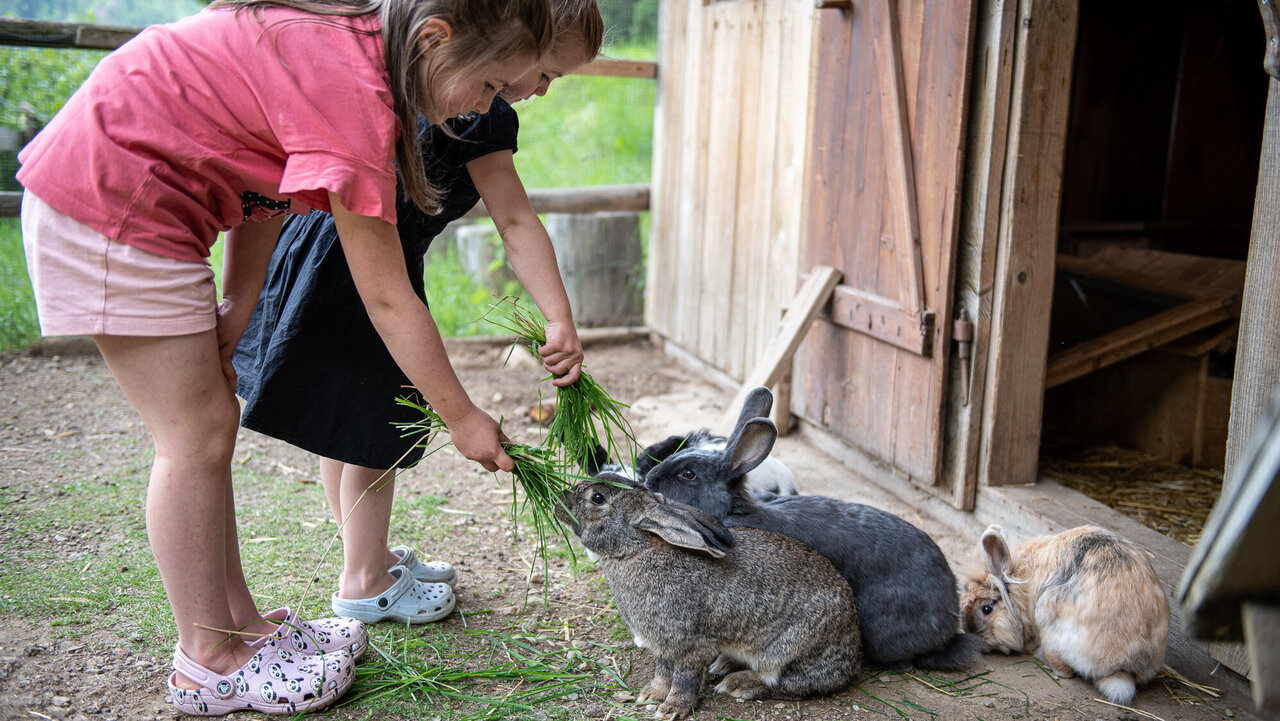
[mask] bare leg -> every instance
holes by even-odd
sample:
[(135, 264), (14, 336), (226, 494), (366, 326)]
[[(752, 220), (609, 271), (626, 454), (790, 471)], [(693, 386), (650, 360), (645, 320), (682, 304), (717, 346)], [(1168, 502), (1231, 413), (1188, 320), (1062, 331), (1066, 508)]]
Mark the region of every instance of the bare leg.
[(322, 458), (321, 467), (327, 495), (332, 505), (333, 496), (329, 491), (330, 486), (337, 486), (339, 502), (334, 515), (339, 515), (344, 554), (343, 570), (338, 597), (348, 599), (371, 598), (390, 588), (396, 579), (387, 572), (397, 559), (388, 549), (388, 534), (394, 496), (394, 473), (344, 463)]
[[(146, 519), (150, 542), (174, 616), (181, 646), (195, 662), (218, 673), (229, 673), (245, 664), (255, 651), (242, 642), (226, 643), (227, 631), (238, 627), (231, 606), (233, 597), (241, 615), (248, 612), (245, 602), (248, 592), (239, 563), (238, 549), (228, 547), (236, 541), (234, 507), (230, 500), (230, 468), (240, 407), (222, 371), (214, 331), (183, 336), (163, 337), (98, 336), (94, 338), (118, 383), (152, 434), (156, 452), (147, 495)], [(179, 686), (195, 687), (184, 678), (178, 676)]]

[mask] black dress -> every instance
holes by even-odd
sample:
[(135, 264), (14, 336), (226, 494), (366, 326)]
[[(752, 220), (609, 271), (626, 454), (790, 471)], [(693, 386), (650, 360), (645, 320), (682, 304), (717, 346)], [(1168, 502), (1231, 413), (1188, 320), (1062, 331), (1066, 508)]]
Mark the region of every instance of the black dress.
[[(353, 282), (331, 215), (318, 211), (287, 219), (271, 259), (265, 284), (250, 322), (237, 347), (233, 361), (238, 377), (237, 392), (246, 402), (240, 424), (318, 455), (369, 468), (407, 467), (422, 458), (423, 448), (404, 454), (417, 439), (404, 436), (394, 422), (421, 420), (421, 414), (395, 402), (400, 396), (424, 403), (392, 358), (370, 320)], [(517, 117), (509, 105), (497, 97), (487, 115), (448, 121), (458, 140), (421, 120), (423, 151), (433, 185), (444, 192), (442, 213), (431, 217), (400, 196), (397, 203), (398, 230), (412, 287), (425, 304), (424, 255), (432, 239), (449, 223), (469, 211), (479, 199), (465, 163), (500, 150), (516, 151)]]

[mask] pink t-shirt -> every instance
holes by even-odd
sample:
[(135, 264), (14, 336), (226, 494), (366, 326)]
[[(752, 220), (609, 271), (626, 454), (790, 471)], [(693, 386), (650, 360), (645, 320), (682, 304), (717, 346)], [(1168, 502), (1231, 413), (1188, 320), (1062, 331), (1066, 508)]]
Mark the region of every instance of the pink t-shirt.
[(375, 14), (351, 18), (318, 16), (290, 9), (272, 7), (258, 16), (254, 11), (206, 10), (177, 22), (149, 28), (104, 59), (46, 128), (20, 154), (19, 182), (52, 207), (114, 239), (173, 259), (201, 261), (220, 232), (251, 218), (277, 200), (290, 200), (290, 211), (329, 210), (327, 191), (333, 191), (349, 211), (396, 222), (394, 148), (398, 131), (380, 33), (365, 34), (351, 30), (378, 30), (381, 19)]

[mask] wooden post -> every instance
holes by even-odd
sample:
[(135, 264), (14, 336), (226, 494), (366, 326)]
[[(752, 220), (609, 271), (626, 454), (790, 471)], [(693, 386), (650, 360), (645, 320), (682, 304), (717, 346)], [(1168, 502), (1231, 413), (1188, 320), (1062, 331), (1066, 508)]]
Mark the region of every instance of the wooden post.
[(546, 215), (546, 226), (555, 250), (560, 271), (577, 324), (581, 327), (614, 327), (638, 325), (642, 323), (643, 305), (640, 283), (644, 271), (639, 231), (639, 214), (631, 211), (587, 214), (568, 214), (550, 213)]
[(1273, 76), (1270, 83), (1244, 290), (1238, 347), (1234, 375), (1225, 474), (1230, 479), (1272, 391), (1280, 381), (1280, 327), (1276, 324), (1280, 315), (1280, 281), (1276, 277), (1276, 269), (1280, 263), (1280, 80)]

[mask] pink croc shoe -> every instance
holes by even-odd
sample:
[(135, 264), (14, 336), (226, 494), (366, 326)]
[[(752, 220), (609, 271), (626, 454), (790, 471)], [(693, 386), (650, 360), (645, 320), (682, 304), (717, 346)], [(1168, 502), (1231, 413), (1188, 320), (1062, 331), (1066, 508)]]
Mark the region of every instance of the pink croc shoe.
[(264, 619), (280, 624), (270, 636), (259, 637), (249, 642), (250, 647), (260, 648), (265, 638), (276, 638), (287, 648), (303, 654), (330, 653), (341, 650), (349, 652), (354, 660), (358, 660), (364, 655), (368, 645), (368, 634), (362, 622), (352, 618), (334, 617), (306, 620), (301, 618), (287, 607), (281, 607), (264, 614)]
[[(354, 662), (346, 651), (315, 655), (295, 652), (281, 646), (275, 637), (264, 637), (257, 653), (242, 668), (225, 677), (194, 662), (179, 646), (175, 646), (173, 665), (175, 671), (168, 679), (169, 700), (180, 712), (196, 716), (218, 716), (241, 710), (251, 710), (271, 714), (293, 714), (316, 710), (329, 705), (349, 689), (354, 679)], [(183, 689), (174, 684), (179, 673), (202, 687), (194, 690)]]

